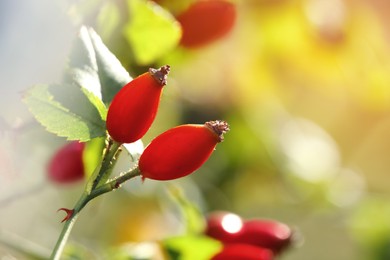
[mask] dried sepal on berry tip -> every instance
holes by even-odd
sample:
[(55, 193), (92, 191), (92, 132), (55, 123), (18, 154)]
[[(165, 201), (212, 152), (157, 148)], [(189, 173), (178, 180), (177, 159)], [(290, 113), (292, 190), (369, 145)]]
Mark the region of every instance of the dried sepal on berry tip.
[(210, 121), (205, 123), (205, 126), (211, 130), (217, 135), (219, 140), (218, 142), (222, 142), (224, 140), (224, 136), (222, 136), (230, 130), (228, 123), (222, 120), (217, 120), (215, 121)]
[(170, 71), (170, 66), (168, 65), (164, 65), (166, 66), (163, 66), (158, 69), (151, 68), (150, 67), (149, 72), (152, 76), (161, 86), (165, 86), (167, 83), (167, 75), (168, 75)]

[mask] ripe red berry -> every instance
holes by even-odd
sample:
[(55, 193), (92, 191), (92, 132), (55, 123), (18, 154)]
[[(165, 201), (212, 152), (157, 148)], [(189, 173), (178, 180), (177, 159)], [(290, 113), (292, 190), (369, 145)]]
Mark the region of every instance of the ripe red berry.
[(49, 162), (47, 169), (48, 173), (48, 177), (51, 181), (62, 184), (65, 183), (71, 183), (80, 180), (84, 178), (84, 166), (82, 157), (85, 144), (77, 141), (72, 142), (68, 143), (57, 151), (54, 155)]
[(143, 177), (158, 180), (170, 180), (186, 176), (199, 168), (210, 156), (218, 143), (223, 140), (223, 134), (229, 130), (228, 124), (223, 121), (211, 121), (201, 125), (182, 125), (169, 130), (156, 137), (145, 149), (139, 160), (139, 168)]
[(226, 244), (233, 243), (249, 244), (272, 250), (275, 254), (279, 253), (285, 249), (291, 244), (293, 232), (287, 225), (273, 220), (262, 220), (260, 219), (244, 221), (237, 215), (229, 212), (214, 212), (207, 217), (207, 225), (205, 230), (205, 234)]
[(268, 248), (276, 254), (287, 248), (291, 244), (292, 240), (292, 236), (293, 232), (288, 226), (282, 223), (276, 221), (268, 220), (251, 220), (244, 222), (243, 229), (239, 233), (237, 237), (237, 242), (255, 245), (261, 247)]
[(218, 211), (214, 212), (207, 216), (206, 221), (206, 228), (204, 232), (208, 236), (216, 239), (224, 243), (229, 243), (237, 241), (237, 235), (241, 230), (243, 225), (243, 221), (240, 216), (229, 212)]
[(182, 46), (193, 48), (200, 47), (219, 39), (227, 34), (232, 29), (236, 19), (236, 8), (234, 4), (225, 0), (202, 0), (193, 3), (187, 10), (177, 16), (177, 20), (181, 25), (183, 34), (180, 42)]
[(211, 260), (272, 260), (273, 258), (273, 252), (267, 249), (255, 246), (246, 244), (228, 244), (223, 247), (222, 251), (218, 253), (211, 258)]
[(163, 87), (166, 85), (167, 76), (171, 68), (167, 65), (162, 67), (159, 69), (152, 69), (134, 79), (122, 88), (115, 96), (108, 110), (106, 125), (108, 132), (113, 140), (120, 143), (131, 143), (136, 141), (142, 137), (148, 130), (153, 122), (157, 112)]

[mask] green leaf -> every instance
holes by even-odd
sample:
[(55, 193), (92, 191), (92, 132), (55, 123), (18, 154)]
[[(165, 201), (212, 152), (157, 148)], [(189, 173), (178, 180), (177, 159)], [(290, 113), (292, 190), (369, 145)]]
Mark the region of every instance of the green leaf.
[(177, 46), (181, 37), (181, 28), (179, 24), (169, 12), (157, 5), (151, 1), (133, 0), (128, 0), (130, 17), (129, 21), (125, 27), (123, 32), (126, 39), (132, 47), (133, 53), (137, 62), (142, 65), (146, 65), (154, 62), (172, 49)]
[(104, 44), (101, 39), (97, 34), (97, 33), (90, 28), (89, 33), (95, 52), (96, 56), (96, 60), (98, 67), (98, 74), (100, 82), (102, 89), (102, 96), (103, 100), (107, 105), (111, 102), (115, 94), (126, 84), (132, 80), (129, 74), (125, 69), (120, 62), (109, 50)]
[(83, 26), (80, 30), (79, 35), (75, 42), (71, 53), (68, 67), (69, 67), (65, 74), (65, 82), (71, 83), (75, 83), (79, 86), (86, 89), (102, 100), (105, 104), (109, 104), (116, 93), (126, 84), (132, 80), (129, 74), (121, 64), (119, 60), (112, 54), (102, 41), (99, 35), (91, 28)]
[(107, 113), (108, 112), (107, 108), (103, 102), (102, 100), (92, 93), (87, 90), (83, 88), (81, 89), (83, 93), (87, 98), (92, 105), (94, 105), (100, 116), (103, 121), (106, 121)]
[(214, 255), (220, 251), (222, 247), (222, 243), (206, 236), (180, 236), (178, 237), (169, 238), (161, 242), (164, 248), (170, 256), (170, 260), (209, 260)]
[(67, 137), (68, 140), (74, 140), (87, 141), (93, 138), (105, 136), (106, 132), (105, 122), (107, 113), (107, 108), (105, 104), (109, 104), (114, 96), (131, 78), (119, 61), (108, 49), (103, 43), (99, 36), (92, 29), (82, 26), (70, 54), (68, 66), (65, 72), (63, 82), (58, 85), (38, 85), (27, 91), (25, 96), (24, 101), (39, 122), (49, 131), (63, 137)]
[[(35, 117), (48, 131), (71, 140), (87, 141), (93, 138), (98, 137), (105, 136), (106, 132), (105, 123), (97, 108), (89, 100), (83, 91), (78, 87), (74, 85), (62, 84), (64, 85), (37, 85), (27, 91), (22, 99), (28, 106)], [(87, 95), (93, 95), (91, 92)]]
[(88, 142), (87, 142), (83, 152), (83, 161), (85, 172), (86, 177), (89, 178), (100, 163), (102, 159), (102, 156), (105, 145), (105, 139), (104, 137), (101, 137), (92, 139)]

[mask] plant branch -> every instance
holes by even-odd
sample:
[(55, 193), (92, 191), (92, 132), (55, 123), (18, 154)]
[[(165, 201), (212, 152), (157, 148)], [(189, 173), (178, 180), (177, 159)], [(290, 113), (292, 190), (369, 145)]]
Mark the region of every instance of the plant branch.
[(77, 219), (80, 212), (90, 200), (88, 195), (87, 193), (83, 193), (79, 200), (76, 204), (73, 210), (73, 211), (69, 217), (66, 221), (64, 225), (61, 233), (54, 248), (50, 257), (51, 260), (59, 260), (64, 249), (72, 229)]
[(113, 169), (119, 155), (121, 151), (120, 147), (122, 147), (120, 143), (116, 142), (109, 137), (107, 137), (106, 143), (107, 141), (106, 147), (104, 151), (102, 161), (100, 165), (95, 170), (90, 179), (86, 189), (87, 193), (91, 193), (95, 188), (103, 182), (108, 179)]
[(96, 189), (91, 192), (90, 197), (89, 195), (90, 200), (103, 194), (119, 188), (121, 184), (128, 180), (140, 175), (141, 175), (141, 172), (140, 172), (138, 167), (135, 168), (130, 170), (130, 171), (123, 173), (104, 184), (100, 186)]
[[(99, 168), (99, 173), (95, 177), (100, 177), (100, 181), (93, 181), (90, 188), (87, 183), (87, 188), (80, 198), (73, 209), (73, 211), (67, 219), (64, 226), (51, 255), (50, 260), (59, 260), (64, 249), (72, 229), (76, 221), (81, 210), (86, 206), (88, 202), (97, 197), (101, 195), (116, 189), (120, 187), (121, 184), (130, 179), (140, 175), (141, 173), (137, 167), (114, 178), (110, 180), (103, 184), (97, 185), (110, 175), (116, 160), (117, 155), (118, 155), (120, 144), (114, 142), (114, 146), (108, 146), (103, 159), (102, 164)], [(110, 159), (108, 163), (104, 163), (104, 161)]]

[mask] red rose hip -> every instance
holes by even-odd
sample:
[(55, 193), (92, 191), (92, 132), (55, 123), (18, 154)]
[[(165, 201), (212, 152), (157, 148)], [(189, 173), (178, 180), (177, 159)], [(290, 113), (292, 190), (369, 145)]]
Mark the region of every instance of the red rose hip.
[(225, 245), (223, 249), (218, 253), (211, 258), (211, 260), (272, 260), (273, 258), (273, 252), (267, 249), (255, 246), (246, 244), (227, 244), (229, 245)]
[(72, 142), (68, 143), (57, 151), (51, 159), (47, 167), (48, 176), (49, 180), (59, 184), (70, 183), (75, 182), (84, 178), (84, 174), (83, 153), (85, 144), (77, 141)]
[(233, 213), (221, 211), (216, 211), (218, 212), (214, 212), (207, 216), (206, 221), (206, 228), (204, 232), (207, 236), (214, 238), (224, 243), (229, 243), (237, 241), (237, 236), (241, 230), (243, 225), (243, 221), (241, 217)]
[(293, 233), (290, 227), (278, 221), (257, 219), (243, 221), (239, 215), (228, 212), (217, 211), (211, 214), (207, 217), (207, 225), (204, 233), (209, 236), (218, 240), (225, 244), (247, 244), (269, 249), (275, 254), (279, 254), (289, 246), (293, 241)]
[(171, 180), (186, 176), (199, 168), (210, 156), (218, 143), (223, 140), (223, 134), (229, 130), (228, 124), (223, 121), (211, 121), (201, 125), (182, 125), (169, 130), (156, 137), (145, 149), (139, 160), (139, 169), (143, 178), (148, 178), (156, 180)]
[(227, 34), (232, 28), (236, 19), (236, 8), (234, 4), (225, 0), (202, 0), (193, 3), (187, 10), (177, 16), (177, 20), (181, 25), (183, 33), (180, 44), (185, 47), (192, 48), (201, 47), (221, 38)]
[(237, 242), (255, 245), (261, 247), (268, 248), (274, 252), (275, 254), (279, 253), (285, 249), (290, 245), (292, 241), (292, 237), (293, 233), (289, 226), (285, 224), (276, 221), (270, 220), (261, 220), (257, 219), (255, 220), (251, 220), (245, 221), (243, 227), (241, 231), (237, 237)]
[(152, 69), (134, 79), (122, 88), (115, 96), (108, 110), (106, 125), (108, 132), (113, 140), (120, 143), (132, 143), (143, 137), (143, 135), (147, 132), (154, 120), (157, 112), (163, 88), (166, 84), (168, 74), (171, 68), (167, 65), (162, 67), (159, 69)]

